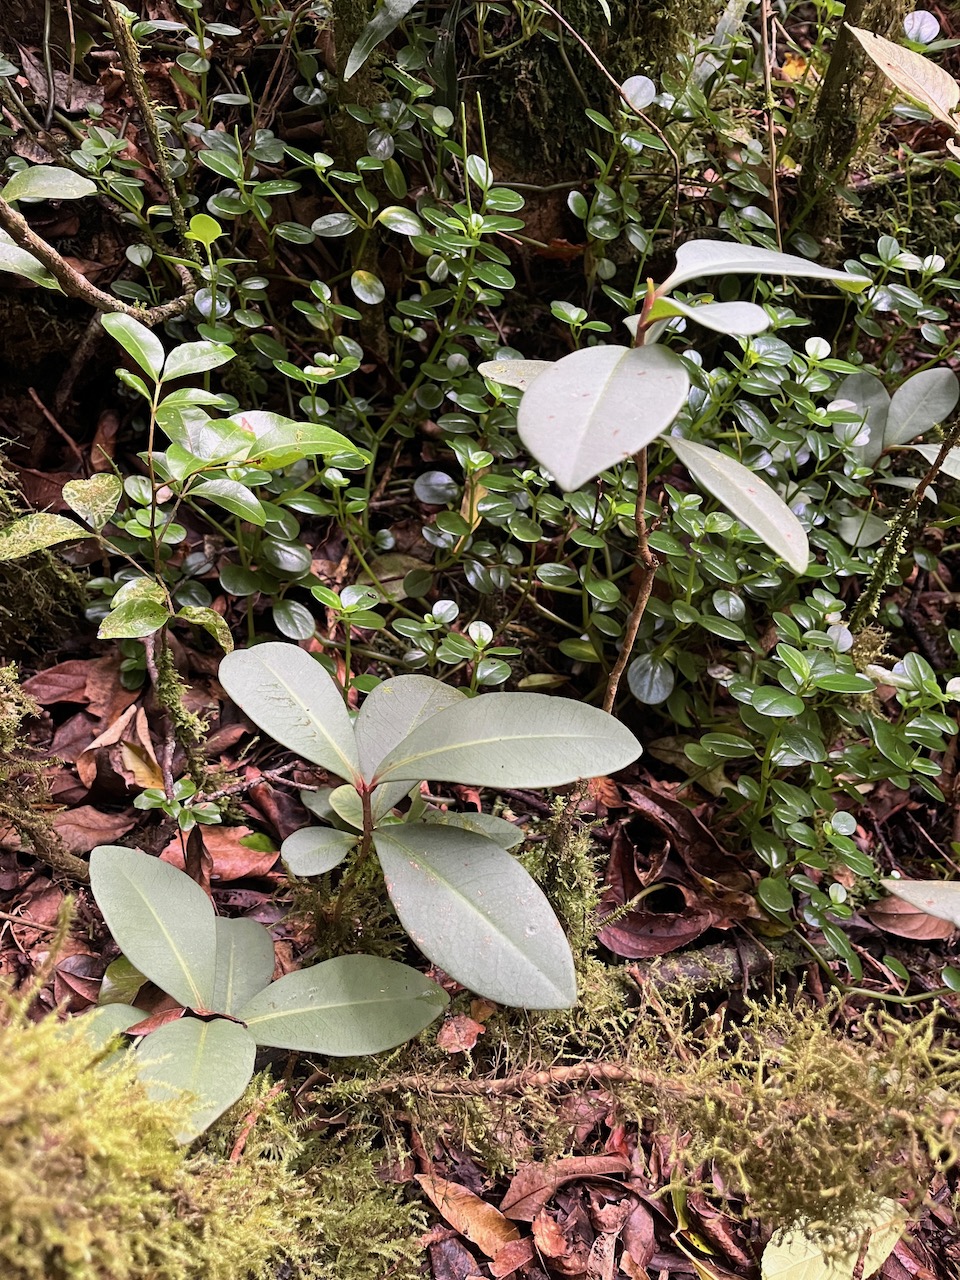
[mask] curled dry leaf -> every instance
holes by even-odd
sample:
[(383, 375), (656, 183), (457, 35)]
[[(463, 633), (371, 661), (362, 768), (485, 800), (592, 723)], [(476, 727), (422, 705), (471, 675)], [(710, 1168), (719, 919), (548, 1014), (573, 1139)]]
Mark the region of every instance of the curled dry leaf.
[(954, 926), (948, 921), (929, 914), (897, 897), (891, 896), (874, 904), (865, 912), (872, 923), (886, 932), (900, 937), (925, 941), (951, 938), (955, 931)]
[(474, 1048), (480, 1035), (485, 1031), (485, 1026), (467, 1015), (457, 1014), (447, 1019), (439, 1030), (437, 1037), (437, 1046), (447, 1053), (454, 1054), (470, 1051)]
[(574, 1180), (609, 1176), (626, 1173), (630, 1166), (628, 1160), (620, 1156), (587, 1156), (567, 1158), (545, 1163), (533, 1163), (522, 1166), (511, 1181), (500, 1207), (504, 1216), (519, 1221), (533, 1221), (560, 1187)]
[(519, 1230), (495, 1207), (459, 1184), (431, 1175), (418, 1175), (416, 1180), (443, 1218), (458, 1232), (480, 1248), (488, 1258), (494, 1258), (506, 1243), (520, 1239)]

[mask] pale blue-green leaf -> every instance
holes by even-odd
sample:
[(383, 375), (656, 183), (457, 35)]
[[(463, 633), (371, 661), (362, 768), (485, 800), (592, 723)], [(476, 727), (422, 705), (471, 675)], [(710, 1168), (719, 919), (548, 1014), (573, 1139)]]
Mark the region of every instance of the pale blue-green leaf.
[(545, 895), (519, 863), (499, 845), (482, 835), (448, 826), (409, 823), (379, 829), (373, 838), (390, 898), (406, 931), (424, 954), (471, 991), (502, 1004), (534, 1008), (567, 1008), (576, 1001), (576, 976), (568, 941)]
[(625, 460), (666, 430), (686, 402), (689, 380), (683, 361), (668, 349), (656, 345), (633, 348), (606, 346), (584, 348), (564, 357), (537, 378), (523, 395), (517, 417), (520, 437), (537, 460), (552, 473), (563, 490), (573, 491), (604, 469)]
[(42, 165), (20, 170), (9, 179), (0, 194), (8, 203), (23, 199), (38, 200), (66, 200), (83, 198), (96, 192), (96, 185), (89, 179), (63, 167)]
[(460, 690), (430, 677), (418, 675), (403, 675), (386, 679), (366, 697), (355, 723), (357, 745), (362, 775), (369, 780), (373, 778), (382, 759), (402, 741), (413, 729), (439, 711), (463, 701), (466, 695)]
[(837, 532), (840, 538), (849, 545), (856, 548), (876, 545), (885, 537), (890, 527), (886, 521), (866, 511), (857, 511), (856, 513), (841, 518), (837, 525)]
[(960, 929), (960, 882), (929, 880), (911, 881), (891, 878), (881, 880), (881, 884), (891, 894), (926, 914), (948, 921)]
[(499, 817), (481, 812), (455, 813), (431, 811), (424, 816), (423, 821), (431, 825), (450, 826), (483, 836), (492, 841), (505, 850), (512, 849), (524, 841), (526, 835), (521, 828)]
[[(960, 448), (953, 448), (948, 451), (941, 465), (941, 471), (952, 478), (960, 481)], [(913, 451), (921, 455), (928, 464), (932, 465), (939, 455), (941, 446), (937, 444), (928, 445), (927, 444), (913, 446)], [(912, 481), (910, 487), (916, 487), (916, 481)], [(927, 497), (931, 491), (928, 487)]]
[(354, 786), (346, 784), (331, 791), (329, 795), (329, 803), (334, 813), (345, 823), (356, 831), (363, 830), (363, 814), (361, 797)]
[(634, 111), (641, 112), (653, 103), (657, 95), (657, 89), (653, 80), (643, 75), (637, 75), (629, 78), (620, 85), (621, 95), (627, 100)]
[(120, 1034), (139, 1022), (146, 1016), (143, 1011), (125, 1003), (111, 1003), (96, 1007), (64, 1025), (71, 1031), (84, 1034), (95, 1051), (102, 1051)]
[(121, 313), (113, 313), (101, 316), (101, 323), (104, 328), (154, 381), (159, 381), (164, 364), (165, 354), (161, 342), (151, 330), (140, 322), (129, 316)]
[(854, 412), (862, 414), (867, 438), (863, 443), (856, 446), (854, 453), (865, 465), (872, 465), (883, 451), (885, 431), (891, 403), (891, 399), (881, 381), (874, 375), (867, 373), (857, 373), (846, 376), (837, 389), (834, 399), (850, 401), (855, 407)]
[(92, 537), (91, 533), (66, 517), (47, 513), (35, 513), (15, 520), (0, 531), (0, 561), (18, 559), (63, 542)]
[(327, 873), (340, 864), (357, 842), (357, 834), (319, 827), (305, 827), (296, 831), (284, 840), (280, 850), (281, 857), (293, 874), (302, 877), (319, 876)]
[(333, 1056), (360, 1056), (392, 1048), (417, 1034), (439, 1015), (449, 1001), (442, 988), (410, 967), (389, 960), (363, 955), (339, 957), (287, 975), (248, 1002), (239, 1015), (259, 1044)]
[(60, 292), (60, 287), (54, 276), (30, 253), (16, 245), (4, 232), (0, 231), (0, 270), (25, 277), (41, 287)]
[(98, 906), (118, 946), (136, 968), (185, 1007), (209, 1010), (214, 990), (217, 944), (215, 917), (210, 898), (186, 874), (167, 863), (136, 850), (113, 846), (99, 846), (92, 851), (90, 859), (91, 888)]
[(183, 1099), (190, 1109), (176, 1137), (182, 1145), (191, 1142), (242, 1096), (252, 1076), (256, 1053), (256, 1044), (251, 1034), (242, 1026), (224, 1019), (205, 1021), (186, 1016), (149, 1034), (137, 1045), (138, 1071), (151, 1098), (165, 1103)]
[(735, 459), (703, 445), (671, 436), (670, 444), (679, 459), (705, 492), (718, 500), (728, 511), (749, 528), (796, 573), (803, 574), (809, 562), (809, 545), (805, 531), (797, 518), (779, 495), (753, 472)]
[(666, 658), (650, 653), (637, 655), (630, 663), (626, 673), (628, 686), (636, 699), (646, 705), (658, 705), (667, 699), (675, 688), (676, 677), (673, 665)]
[(215, 1012), (233, 1015), (272, 981), (275, 964), (274, 946), (270, 933), (261, 924), (246, 918), (216, 918), (217, 947), (216, 970), (212, 1008)]
[[(773, 322), (764, 308), (756, 304), (744, 301), (703, 303), (694, 305), (684, 303), (672, 298), (661, 298), (655, 303), (649, 318), (656, 320), (677, 316), (682, 316), (712, 331), (741, 336), (751, 336), (767, 331)], [(632, 334), (636, 335), (640, 316), (630, 316), (623, 322)]]
[(942, 367), (922, 371), (907, 379), (894, 394), (890, 404), (884, 436), (884, 448), (906, 444), (935, 426), (947, 422), (960, 400), (960, 383), (955, 372), (948, 368)]
[(114, 515), (123, 492), (121, 478), (109, 472), (102, 472), (84, 480), (69, 481), (64, 484), (62, 494), (65, 503), (78, 515), (99, 532)]
[(260, 501), (247, 486), (237, 481), (224, 478), (201, 481), (190, 491), (193, 497), (204, 497), (243, 520), (262, 528), (266, 522), (266, 514)]
[(800, 257), (730, 241), (714, 240), (690, 240), (676, 250), (676, 269), (658, 288), (658, 295), (665, 295), (686, 281), (710, 276), (732, 274), (758, 274), (823, 279), (843, 284), (849, 289), (858, 291), (869, 285), (869, 280), (823, 266)]
[(235, 352), (225, 344), (206, 340), (181, 344), (172, 350), (165, 361), (162, 374), (164, 382), (177, 378), (217, 368), (234, 358)]
[(441, 710), (413, 730), (378, 766), (379, 781), (431, 779), (479, 786), (542, 787), (565, 785), (580, 778), (610, 774), (633, 762), (641, 753), (641, 745), (627, 728), (598, 708), (571, 700), (532, 693), (489, 693)]
[(359, 779), (359, 763), (353, 728), (339, 689), (328, 673), (306, 652), (291, 644), (271, 642), (227, 655), (220, 664), (219, 679), (230, 697), (257, 725), (283, 745), (306, 759), (345, 779)]
[(554, 362), (548, 361), (520, 359), (498, 359), (482, 362), (478, 367), (478, 371), (482, 376), (500, 384), (526, 391), (533, 381), (552, 366)]
[(347, 82), (363, 66), (370, 54), (377, 45), (393, 32), (408, 12), (410, 12), (420, 0), (383, 0), (382, 4), (364, 28), (350, 52), (342, 77)]

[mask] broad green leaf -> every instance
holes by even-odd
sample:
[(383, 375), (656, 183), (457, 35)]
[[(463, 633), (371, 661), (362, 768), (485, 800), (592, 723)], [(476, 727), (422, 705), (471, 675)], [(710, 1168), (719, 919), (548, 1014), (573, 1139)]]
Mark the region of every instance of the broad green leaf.
[(256, 1044), (251, 1034), (239, 1024), (222, 1019), (203, 1021), (189, 1016), (161, 1027), (144, 1038), (137, 1047), (138, 1071), (150, 1096), (158, 1101), (169, 1102), (187, 1095), (184, 1100), (193, 1099), (188, 1115), (176, 1136), (179, 1143), (188, 1144), (241, 1097), (252, 1077), (256, 1053)]
[(65, 503), (80, 517), (98, 531), (102, 529), (114, 515), (123, 492), (122, 480), (112, 473), (104, 472), (92, 476), (88, 479), (68, 481), (63, 485), (62, 494)]
[(161, 342), (151, 330), (138, 321), (127, 315), (120, 313), (114, 313), (101, 316), (101, 323), (107, 331), (154, 381), (159, 381), (165, 360), (165, 354)]
[(40, 200), (54, 199), (59, 200), (79, 199), (95, 193), (97, 189), (95, 183), (81, 175), (62, 167), (42, 165), (26, 168), (14, 174), (7, 182), (0, 194), (8, 203), (23, 199)]
[(131, 964), (126, 956), (122, 955), (107, 966), (102, 979), (98, 999), (100, 1005), (118, 1004), (129, 1005), (147, 980), (143, 974)]
[(609, 774), (625, 767), (639, 756), (642, 748), (632, 733), (616, 720), (599, 709), (572, 700), (531, 693), (489, 693), (441, 710), (413, 730), (378, 766), (378, 781), (431, 779), (480, 786), (529, 787), (561, 786), (581, 778)]
[(430, 677), (417, 675), (403, 675), (385, 680), (366, 697), (356, 720), (355, 729), (361, 772), (368, 780), (373, 778), (381, 761), (391, 751), (417, 726), (439, 711), (463, 701), (466, 695), (460, 690)]
[(859, 278), (845, 272), (828, 268), (802, 258), (731, 241), (713, 240), (690, 240), (676, 250), (676, 269), (657, 289), (658, 296), (663, 296), (687, 281), (715, 275), (736, 274), (769, 275), (812, 278), (834, 281), (853, 291), (860, 291), (870, 283), (866, 278)]
[(154, 633), (166, 624), (171, 615), (165, 604), (149, 598), (134, 598), (113, 608), (100, 623), (97, 635), (101, 639), (141, 638)]
[(809, 562), (809, 547), (806, 534), (798, 519), (774, 490), (750, 470), (734, 459), (701, 444), (671, 436), (669, 443), (679, 459), (704, 491), (718, 500), (728, 511), (749, 528), (796, 573), (803, 574)]
[(238, 1014), (259, 1044), (333, 1056), (360, 1056), (392, 1048), (417, 1034), (439, 1015), (449, 1001), (442, 988), (410, 967), (371, 955), (342, 956), (285, 976), (252, 999)]
[(273, 942), (268, 930), (255, 921), (244, 918), (234, 919), (216, 918), (217, 953), (213, 1001), (211, 1007), (215, 1012), (233, 1015), (272, 981), (275, 964), (275, 958)]
[(175, 406), (168, 409), (168, 401), (163, 401), (158, 409), (157, 420), (171, 440), (187, 453), (202, 460), (203, 464), (246, 460), (255, 445), (254, 433), (229, 419), (213, 420), (202, 409), (186, 406)]
[(136, 600), (150, 600), (163, 604), (166, 600), (165, 591), (161, 584), (152, 577), (143, 574), (138, 577), (122, 583), (113, 596), (111, 602), (114, 607)]
[[(770, 1242), (764, 1251), (761, 1266), (761, 1280), (855, 1280), (867, 1280), (878, 1272), (902, 1235), (906, 1225), (906, 1215), (900, 1204), (888, 1199), (881, 1199), (875, 1207), (862, 1210), (850, 1224), (851, 1240), (849, 1247), (836, 1246), (826, 1253), (823, 1244), (799, 1229), (788, 1232)], [(865, 1235), (868, 1239), (862, 1270), (857, 1270), (861, 1245)]]
[(397, 205), (384, 208), (377, 216), (377, 221), (396, 233), (408, 236), (420, 235), (424, 234), (424, 226), (418, 215), (411, 209)]
[(258, 726), (282, 744), (306, 759), (345, 779), (359, 779), (359, 763), (353, 728), (339, 689), (328, 673), (308, 654), (294, 645), (272, 642), (229, 654), (220, 663), (219, 678), (228, 695)]
[(229, 627), (223, 617), (212, 608), (201, 606), (184, 606), (177, 612), (176, 617), (196, 626), (200, 627), (215, 639), (225, 653), (231, 652), (234, 646), (232, 637)]
[(424, 816), (423, 821), (431, 825), (450, 826), (483, 836), (494, 842), (502, 849), (509, 850), (523, 842), (525, 834), (522, 829), (503, 819), (483, 812), (455, 813), (429, 812)]
[(960, 929), (960, 882), (930, 880), (914, 881), (906, 881), (898, 879), (884, 879), (880, 882), (889, 893), (925, 913), (948, 921)]
[(217, 368), (234, 358), (235, 352), (224, 344), (206, 340), (181, 344), (173, 349), (167, 357), (162, 372), (164, 382), (177, 378)]
[(60, 287), (54, 276), (33, 255), (17, 246), (6, 233), (0, 231), (0, 270), (22, 276), (45, 288), (60, 292)]
[(311, 826), (299, 829), (284, 840), (280, 850), (280, 856), (293, 874), (302, 877), (320, 876), (327, 873), (339, 865), (356, 844), (358, 837), (356, 833)]
[(519, 435), (534, 457), (554, 475), (561, 488), (572, 492), (607, 467), (619, 463), (649, 443), (669, 427), (686, 401), (689, 379), (681, 358), (665, 348), (656, 345), (637, 348), (606, 346), (584, 348), (564, 357), (536, 378), (521, 400), (518, 416)]
[(862, 547), (874, 545), (883, 539), (889, 531), (890, 525), (883, 519), (869, 512), (859, 510), (854, 514), (841, 518), (837, 525), (837, 532), (840, 538), (852, 547)]
[(361, 831), (363, 827), (363, 820), (362, 801), (360, 795), (354, 786), (346, 784), (332, 790), (329, 794), (329, 803), (335, 815), (356, 831)]
[(481, 363), (478, 367), (478, 372), (484, 377), (503, 385), (517, 388), (525, 392), (533, 381), (554, 364), (549, 361), (518, 359), (498, 359)]
[(200, 482), (190, 491), (192, 497), (204, 497), (243, 520), (261, 527), (266, 524), (266, 515), (261, 502), (247, 486), (237, 481), (224, 478), (220, 478)]
[(948, 421), (960, 398), (960, 383), (954, 370), (946, 368), (935, 368), (920, 372), (907, 379), (894, 394), (891, 400), (884, 434), (884, 448), (906, 444), (935, 426)]
[(102, 1051), (121, 1033), (141, 1021), (146, 1016), (143, 1011), (125, 1003), (109, 1003), (95, 1008), (63, 1025), (71, 1031), (84, 1034), (95, 1050)]
[[(952, 478), (960, 480), (960, 448), (952, 448), (946, 455), (941, 467), (941, 471)], [(939, 455), (941, 446), (937, 444), (919, 445), (913, 446), (913, 451), (921, 455), (929, 465), (933, 464)]]
[(68, 518), (48, 513), (35, 513), (18, 519), (0, 530), (0, 561), (17, 559), (66, 541), (92, 537), (92, 534)]
[[(697, 323), (710, 330), (733, 335), (750, 336), (764, 332), (772, 326), (771, 318), (761, 306), (753, 303), (740, 301), (703, 303), (694, 305), (684, 303), (672, 298), (658, 298), (650, 312), (649, 319), (655, 321), (676, 316), (682, 316)], [(623, 321), (632, 334), (636, 335), (640, 316), (633, 316)]]
[(116, 846), (99, 846), (92, 851), (90, 859), (91, 890), (116, 944), (138, 970), (184, 1006), (200, 1010), (209, 1009), (213, 997), (216, 965), (217, 938), (213, 906), (208, 896), (186, 874), (158, 858), (133, 850)]
[(856, 373), (846, 376), (837, 389), (835, 400), (848, 400), (854, 404), (856, 412), (863, 414), (867, 440), (855, 448), (854, 453), (866, 465), (872, 466), (883, 451), (885, 431), (891, 403), (891, 399), (882, 382), (874, 375), (866, 373)]
[(361, 301), (369, 305), (379, 305), (385, 299), (385, 287), (378, 277), (369, 271), (357, 270), (351, 274), (351, 288), (356, 297)]
[(956, 132), (959, 123), (951, 114), (960, 102), (960, 86), (943, 68), (917, 52), (897, 44), (868, 30), (850, 26), (849, 29), (867, 54), (893, 84), (912, 101), (918, 103)]
[(260, 460), (269, 470), (308, 457), (341, 453), (363, 453), (344, 436), (321, 424), (299, 423), (272, 412), (259, 410), (237, 415), (233, 421), (239, 426), (255, 435), (257, 441), (250, 452), (250, 458)]
[(406, 930), (423, 954), (472, 991), (502, 1004), (533, 1008), (568, 1008), (576, 1002), (576, 977), (568, 941), (543, 892), (515, 859), (486, 836), (448, 826), (406, 823), (377, 830), (373, 840), (384, 874), (388, 893)]
[(348, 81), (363, 66), (370, 54), (377, 45), (392, 33), (406, 15), (417, 4), (419, 0), (383, 0), (381, 6), (364, 28), (349, 55), (343, 74), (344, 81)]

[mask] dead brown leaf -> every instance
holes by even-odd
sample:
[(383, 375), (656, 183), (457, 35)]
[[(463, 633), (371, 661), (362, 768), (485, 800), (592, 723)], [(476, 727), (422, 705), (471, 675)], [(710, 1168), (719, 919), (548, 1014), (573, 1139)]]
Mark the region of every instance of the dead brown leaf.
[(534, 1242), (531, 1237), (510, 1241), (501, 1247), (489, 1265), (490, 1274), (498, 1280), (513, 1274), (521, 1267), (525, 1266), (534, 1259), (536, 1250)]
[[(248, 878), (257, 878), (268, 874), (275, 864), (279, 855), (277, 850), (265, 851), (251, 848), (241, 843), (243, 839), (254, 834), (251, 828), (241, 825), (224, 827), (218, 826), (205, 826), (200, 829), (204, 849), (210, 860), (210, 875), (213, 880), (227, 882)], [(161, 853), (161, 858), (182, 870), (186, 869), (179, 836), (175, 836)]]
[(122, 813), (105, 813), (90, 805), (82, 805), (53, 815), (53, 825), (68, 852), (82, 857), (97, 845), (114, 843), (135, 825), (136, 817)]
[(480, 1035), (485, 1031), (485, 1026), (467, 1015), (457, 1014), (445, 1020), (437, 1036), (437, 1045), (445, 1052), (451, 1054), (466, 1052), (474, 1048)]
[(575, 1180), (609, 1176), (626, 1173), (630, 1166), (629, 1161), (620, 1156), (585, 1156), (567, 1158), (545, 1163), (531, 1163), (521, 1167), (511, 1181), (500, 1207), (504, 1216), (517, 1221), (533, 1221), (560, 1187)]
[(417, 1180), (424, 1192), (447, 1222), (457, 1231), (479, 1247), (488, 1258), (494, 1258), (505, 1244), (520, 1239), (520, 1232), (499, 1210), (463, 1186), (432, 1175), (417, 1175)]
[(889, 896), (869, 906), (865, 913), (873, 924), (890, 934), (915, 940), (927, 940), (946, 939), (953, 936), (956, 928), (948, 921), (929, 915), (899, 898)]

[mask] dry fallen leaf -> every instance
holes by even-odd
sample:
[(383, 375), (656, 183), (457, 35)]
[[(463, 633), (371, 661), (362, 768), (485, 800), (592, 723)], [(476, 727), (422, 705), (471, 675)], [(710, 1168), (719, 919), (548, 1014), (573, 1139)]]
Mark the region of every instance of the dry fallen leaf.
[(890, 934), (915, 940), (931, 940), (946, 939), (953, 936), (955, 928), (949, 921), (933, 916), (897, 897), (890, 896), (873, 904), (867, 909), (866, 914), (873, 924)]
[(450, 1055), (465, 1052), (474, 1048), (480, 1035), (485, 1031), (485, 1026), (472, 1018), (462, 1014), (456, 1014), (445, 1020), (437, 1035), (437, 1046)]
[(418, 1175), (417, 1180), (425, 1193), (446, 1221), (463, 1236), (478, 1246), (487, 1257), (493, 1259), (506, 1243), (520, 1239), (519, 1230), (495, 1207), (459, 1184), (431, 1175)]
[(533, 1163), (522, 1166), (511, 1181), (500, 1207), (506, 1217), (520, 1221), (532, 1221), (561, 1186), (574, 1180), (622, 1174), (629, 1171), (629, 1161), (620, 1156), (588, 1156), (562, 1159), (547, 1163)]

